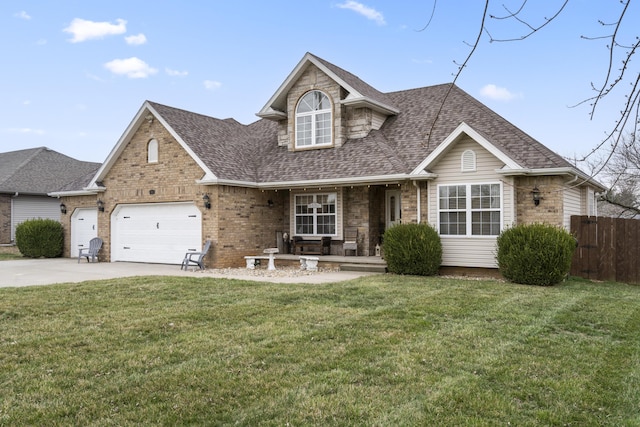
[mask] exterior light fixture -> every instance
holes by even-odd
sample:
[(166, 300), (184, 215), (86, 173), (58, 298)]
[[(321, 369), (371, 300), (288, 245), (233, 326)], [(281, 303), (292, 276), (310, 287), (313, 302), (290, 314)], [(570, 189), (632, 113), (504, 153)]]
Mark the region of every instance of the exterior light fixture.
[(204, 205), (206, 209), (210, 209), (211, 207), (210, 198), (208, 194), (205, 194), (203, 197)]
[(104, 202), (100, 199), (97, 200), (97, 205), (98, 209), (100, 212), (104, 212), (105, 208), (104, 207)]
[(271, 208), (275, 205), (274, 204), (273, 200), (269, 199), (267, 203), (268, 203), (268, 207)]
[(61, 203), (60, 206), (60, 211), (62, 214), (66, 214), (67, 213), (67, 209), (65, 204), (63, 203)]
[(540, 200), (542, 199), (540, 190), (536, 186), (531, 192), (533, 200), (534, 205), (537, 206), (540, 204)]

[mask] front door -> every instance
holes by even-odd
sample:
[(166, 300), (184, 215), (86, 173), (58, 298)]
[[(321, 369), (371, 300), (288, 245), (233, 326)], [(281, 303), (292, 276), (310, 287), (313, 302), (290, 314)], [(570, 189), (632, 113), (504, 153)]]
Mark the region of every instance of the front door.
[(386, 203), (385, 204), (386, 214), (385, 212), (386, 224), (386, 229), (387, 229), (394, 225), (401, 223), (401, 192), (398, 190), (387, 190), (385, 194)]

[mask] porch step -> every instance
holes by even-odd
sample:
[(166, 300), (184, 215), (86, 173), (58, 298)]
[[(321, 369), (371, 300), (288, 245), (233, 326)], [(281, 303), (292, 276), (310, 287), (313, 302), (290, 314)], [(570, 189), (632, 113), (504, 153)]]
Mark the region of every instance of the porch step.
[(349, 271), (364, 272), (387, 273), (387, 266), (383, 264), (339, 264), (340, 271)]

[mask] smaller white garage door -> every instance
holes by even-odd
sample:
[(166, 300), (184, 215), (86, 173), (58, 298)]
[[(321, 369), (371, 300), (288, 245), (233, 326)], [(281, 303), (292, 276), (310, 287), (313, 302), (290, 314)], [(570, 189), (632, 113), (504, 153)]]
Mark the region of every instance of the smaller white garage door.
[(201, 232), (202, 226), (201, 211), (192, 203), (159, 203), (155, 204), (120, 205), (114, 211), (111, 218), (111, 261), (121, 261), (172, 264), (180, 264), (186, 252), (201, 250), (202, 242)]
[(71, 257), (77, 257), (80, 249), (89, 247), (89, 243), (91, 239), (97, 237), (97, 208), (80, 208), (73, 211), (71, 219)]

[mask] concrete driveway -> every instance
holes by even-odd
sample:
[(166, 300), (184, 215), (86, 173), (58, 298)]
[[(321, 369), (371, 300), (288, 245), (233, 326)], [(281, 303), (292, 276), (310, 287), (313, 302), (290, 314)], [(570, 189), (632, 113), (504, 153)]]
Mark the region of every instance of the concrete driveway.
[(180, 270), (180, 265), (151, 264), (119, 262), (109, 263), (92, 263), (82, 262), (78, 263), (77, 259), (61, 258), (52, 259), (25, 259), (5, 261), (0, 261), (0, 287), (15, 287), (52, 284), (57, 283), (76, 283), (91, 280), (97, 280), (137, 276), (184, 276), (204, 278), (216, 277), (279, 283), (324, 283), (348, 280), (373, 273), (347, 272), (317, 272), (304, 275), (296, 274), (270, 274), (266, 272), (250, 271), (243, 269), (231, 269), (195, 271), (191, 268), (187, 271)]

